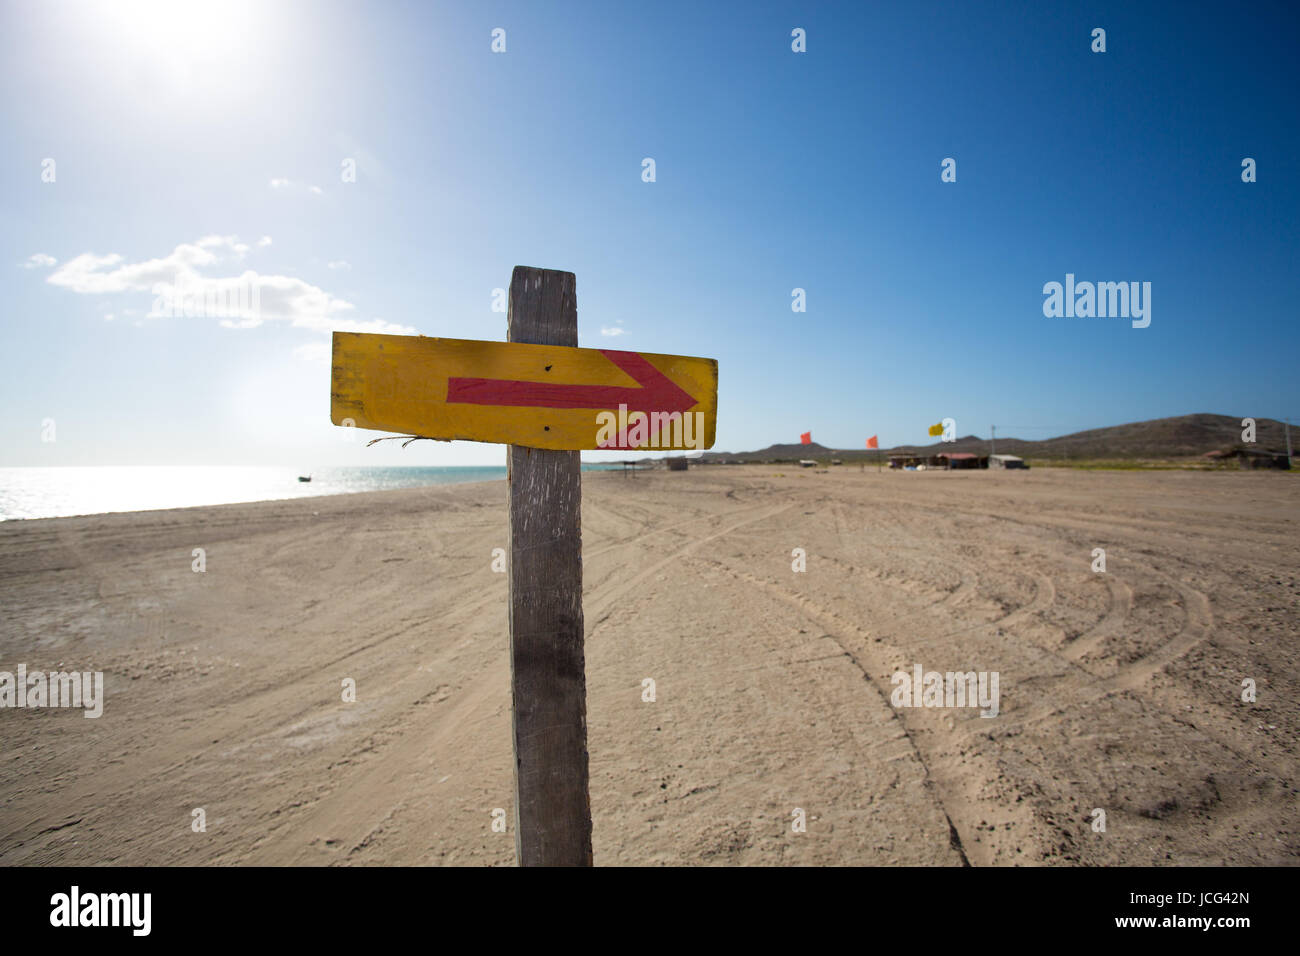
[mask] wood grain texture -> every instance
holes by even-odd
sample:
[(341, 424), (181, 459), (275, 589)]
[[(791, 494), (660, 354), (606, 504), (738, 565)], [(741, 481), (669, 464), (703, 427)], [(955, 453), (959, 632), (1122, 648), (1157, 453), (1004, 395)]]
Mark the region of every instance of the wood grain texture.
[[(589, 802), (581, 538), (581, 480), (579, 452), (511, 445), (508, 452), (510, 511), (510, 579), (509, 608), (515, 771), (515, 835), (517, 863), (522, 866), (579, 866), (592, 864), (591, 815)], [(512, 342), (577, 346), (576, 283), (573, 273), (516, 266), (510, 286), (508, 339)]]

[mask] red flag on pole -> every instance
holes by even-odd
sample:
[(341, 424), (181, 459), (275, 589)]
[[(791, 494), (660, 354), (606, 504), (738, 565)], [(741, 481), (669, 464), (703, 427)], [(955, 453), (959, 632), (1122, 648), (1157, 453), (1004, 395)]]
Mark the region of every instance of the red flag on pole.
[(806, 444), (811, 444), (811, 432), (806, 432), (801, 434), (800, 439), (801, 444), (808, 445)]
[(878, 436), (872, 435), (866, 442), (866, 448), (871, 449), (879, 449), (878, 440)]

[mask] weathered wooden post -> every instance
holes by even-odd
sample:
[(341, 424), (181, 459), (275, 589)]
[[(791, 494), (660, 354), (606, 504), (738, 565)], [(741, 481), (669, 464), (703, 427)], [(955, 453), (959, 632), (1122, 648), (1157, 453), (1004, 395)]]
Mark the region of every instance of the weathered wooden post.
[[(509, 523), (509, 621), (512, 687), (516, 857), (520, 866), (547, 865), (579, 866), (592, 864), (582, 592), (580, 451), (536, 448), (513, 444), (508, 447)], [(514, 269), (509, 291), (508, 342), (577, 347), (576, 279), (573, 273), (518, 266)]]

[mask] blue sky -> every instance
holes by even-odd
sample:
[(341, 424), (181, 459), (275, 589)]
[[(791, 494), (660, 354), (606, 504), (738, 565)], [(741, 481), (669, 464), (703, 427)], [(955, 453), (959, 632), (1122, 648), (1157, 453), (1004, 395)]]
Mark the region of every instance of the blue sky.
[[(1297, 14), (1291, 5), (1097, 4), (806, 4), (48, 3), (0, 3), (0, 278), (4, 290), (0, 340), (8, 359), (0, 464), (499, 464), (503, 448), (469, 443), (362, 446), (329, 424), (329, 328), (353, 328), (504, 339), (505, 317), (490, 306), (516, 263), (576, 272), (581, 345), (716, 357), (721, 368), (717, 446), (726, 451), (796, 440), (802, 430), (832, 448), (926, 441), (926, 426), (951, 415), (959, 432), (1041, 438), (1089, 427), (1202, 411), (1261, 417), (1299, 416), (1295, 287), (1298, 242)], [(213, 317), (153, 317), (152, 282), (182, 273), (213, 281), (252, 273), (269, 288), (262, 324), (238, 329)], [(1125, 318), (1045, 318), (1043, 284), (1081, 280), (1151, 282), (1151, 326), (1135, 330)], [(1256, 159), (1258, 182), (1241, 182), (1242, 158)], [(793, 28), (807, 30), (807, 53), (791, 51)], [(1091, 52), (1093, 27), (1106, 29), (1106, 53)], [(957, 182), (939, 181), (945, 157), (956, 159)], [(807, 312), (791, 312), (793, 288), (806, 289)], [(642, 158), (655, 159), (656, 182), (642, 182)], [(506, 30), (506, 53), (490, 51), (496, 27)], [(44, 420), (54, 419), (57, 441), (42, 442)], [(355, 160), (356, 182), (341, 179), (346, 159)]]

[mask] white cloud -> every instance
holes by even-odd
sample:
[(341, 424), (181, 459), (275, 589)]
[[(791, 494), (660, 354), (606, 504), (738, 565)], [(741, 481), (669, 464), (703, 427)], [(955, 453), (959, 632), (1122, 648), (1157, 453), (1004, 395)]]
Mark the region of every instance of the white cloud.
[(394, 334), (414, 334), (418, 331), (413, 327), (392, 323), (382, 319), (372, 319), (370, 320), (343, 320), (331, 322), (327, 327), (322, 327), (320, 331), (339, 331)]
[(272, 240), (270, 236), (263, 236), (257, 241), (256, 245), (260, 248), (266, 247), (272, 245)]
[(626, 334), (626, 330), (619, 326), (614, 326), (612, 327), (602, 327), (600, 331), (602, 336), (608, 336), (612, 337)]
[(415, 329), (378, 319), (363, 320), (355, 318), (353, 304), (299, 278), (281, 275), (265, 275), (246, 269), (238, 274), (219, 276), (200, 273), (229, 260), (241, 261), (250, 248), (233, 236), (209, 236), (192, 243), (179, 244), (168, 256), (128, 264), (120, 254), (103, 255), (84, 253), (69, 260), (47, 277), (46, 282), (82, 294), (150, 293), (155, 297), (148, 318), (210, 317), (218, 319), (223, 327), (238, 329), (253, 328), (268, 320), (284, 321), (296, 327), (324, 333), (334, 329), (354, 331), (408, 333)]
[(296, 191), (304, 191), (309, 192), (315, 195), (322, 195), (323, 191), (321, 187), (281, 177), (270, 179), (270, 187), (277, 190)]
[(338, 260), (326, 263), (328, 268), (333, 271), (343, 270), (344, 271), (350, 271), (352, 267), (346, 260)]
[(250, 248), (247, 244), (240, 242), (236, 236), (220, 236), (212, 235), (200, 239), (195, 245), (206, 251), (219, 250), (213, 253), (219, 261), (221, 257), (220, 250), (229, 251), (241, 259), (246, 255)]
[(219, 264), (227, 254), (241, 259), (249, 248), (234, 237), (214, 236), (203, 237), (196, 242), (179, 244), (168, 256), (133, 264), (123, 264), (125, 258), (117, 253), (99, 257), (92, 253), (84, 253), (69, 260), (47, 277), (46, 282), (83, 294), (106, 294), (136, 291), (151, 291), (159, 284), (176, 285), (187, 278), (199, 279), (196, 268)]
[(58, 260), (44, 253), (36, 253), (31, 256), (20, 265), (24, 269), (47, 268), (55, 265)]

